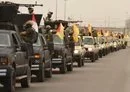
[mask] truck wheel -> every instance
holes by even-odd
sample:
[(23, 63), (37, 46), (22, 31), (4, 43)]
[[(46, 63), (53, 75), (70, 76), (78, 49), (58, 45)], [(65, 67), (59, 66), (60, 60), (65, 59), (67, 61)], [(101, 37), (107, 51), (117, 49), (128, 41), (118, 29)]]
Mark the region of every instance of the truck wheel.
[(26, 72), (27, 77), (21, 80), (21, 87), (24, 88), (29, 88), (30, 87), (31, 77), (31, 71), (29, 65), (28, 68)]
[(70, 65), (67, 65), (67, 71), (73, 71), (73, 63), (72, 60)]
[(60, 72), (61, 74), (65, 74), (67, 71), (66, 58), (64, 58), (63, 62), (60, 68)]
[(100, 58), (102, 58), (102, 52), (100, 52), (99, 55)]
[(84, 66), (84, 59), (82, 59), (82, 66)]
[(12, 71), (11, 75), (7, 80), (7, 82), (4, 86), (7, 91), (8, 92), (15, 92), (15, 82), (16, 84), (15, 77), (15, 73), (13, 72)]
[(97, 52), (96, 56), (96, 60), (100, 59), (99, 58), (99, 54)]
[(49, 70), (45, 72), (45, 77), (47, 78), (51, 78), (52, 76), (52, 69)]
[(81, 67), (82, 66), (82, 62), (81, 58), (79, 58), (77, 64), (78, 62), (78, 67)]
[(103, 56), (107, 55), (106, 54), (104, 50), (103, 52)]
[(85, 62), (84, 56), (81, 57), (82, 65), (83, 67)]
[(95, 62), (95, 54), (93, 54), (91, 61), (91, 62)]
[(39, 82), (43, 82), (45, 79), (45, 68), (44, 70), (45, 67), (44, 62), (41, 67), (41, 70), (40, 68), (37, 74), (37, 78)]
[(47, 78), (51, 78), (52, 76), (52, 62), (50, 61), (51, 62), (50, 65), (50, 69), (46, 71), (45, 72), (45, 77)]

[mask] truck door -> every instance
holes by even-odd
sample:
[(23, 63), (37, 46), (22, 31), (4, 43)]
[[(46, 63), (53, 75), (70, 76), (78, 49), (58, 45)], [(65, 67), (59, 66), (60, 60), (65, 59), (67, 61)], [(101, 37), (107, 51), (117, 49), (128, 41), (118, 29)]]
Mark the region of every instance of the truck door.
[(45, 64), (46, 62), (45, 67), (48, 67), (50, 64), (50, 59), (51, 59), (49, 50), (47, 44), (46, 39), (42, 36), (40, 36), (41, 42), (42, 40), (43, 47), (44, 49), (45, 47), (44, 52)]
[(27, 61), (25, 60), (26, 52), (24, 52), (21, 50), (20, 41), (18, 38), (17, 34), (15, 33), (13, 33), (12, 36), (12, 38), (15, 50), (16, 62), (16, 69), (17, 75), (21, 75), (25, 72), (25, 68), (27, 65)]

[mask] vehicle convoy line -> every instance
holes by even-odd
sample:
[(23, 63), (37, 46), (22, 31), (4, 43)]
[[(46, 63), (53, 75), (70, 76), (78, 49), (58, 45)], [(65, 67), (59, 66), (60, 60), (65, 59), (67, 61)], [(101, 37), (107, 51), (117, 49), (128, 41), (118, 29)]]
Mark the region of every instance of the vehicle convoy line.
[[(0, 4), (0, 84), (4, 87), (1, 89), (0, 87), (0, 92), (62, 92), (81, 92), (124, 92), (125, 89), (128, 89), (129, 81), (129, 58), (128, 54), (130, 49), (128, 48), (126, 49), (127, 45), (127, 41), (125, 38), (125, 34), (121, 33), (115, 33), (110, 31), (104, 30), (98, 30), (94, 29), (91, 25), (84, 28), (83, 26), (77, 24), (82, 21), (51, 20), (53, 12), (50, 11), (45, 18), (42, 19), (43, 14), (38, 14), (34, 13), (34, 6), (42, 6), (41, 4), (37, 4), (37, 2), (34, 4), (19, 4), (11, 2), (6, 1), (2, 1)], [(28, 13), (23, 13), (18, 9), (23, 6), (28, 9)], [(44, 25), (39, 25), (42, 20), (44, 21)], [(53, 72), (53, 69), (60, 69)], [(88, 59), (91, 62), (87, 62)], [(52, 73), (54, 73), (54, 78), (52, 74)], [(39, 81), (41, 83), (35, 83)], [(27, 87), (29, 89), (23, 89)], [(73, 67), (76, 66), (76, 68)]]
[[(30, 89), (26, 89), (16, 88), (16, 92), (62, 92), (60, 91), (65, 92), (129, 92), (130, 90), (129, 86), (130, 84), (130, 79), (129, 75), (130, 69), (130, 65), (129, 61), (130, 57), (127, 55), (130, 51), (130, 48), (127, 48), (127, 49), (112, 53), (94, 63), (85, 63), (85, 66), (81, 68), (75, 67), (73, 72), (67, 73), (64, 75), (60, 74), (55, 74), (54, 73), (53, 78), (50, 79), (45, 81), (45, 83), (32, 83), (31, 87)], [(125, 57), (125, 61), (124, 59)]]

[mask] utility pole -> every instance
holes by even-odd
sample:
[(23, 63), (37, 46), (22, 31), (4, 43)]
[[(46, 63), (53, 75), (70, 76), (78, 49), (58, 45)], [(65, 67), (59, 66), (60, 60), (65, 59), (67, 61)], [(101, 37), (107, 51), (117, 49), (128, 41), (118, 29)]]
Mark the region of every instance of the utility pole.
[(55, 15), (56, 18), (55, 18), (57, 21), (57, 14), (58, 4), (58, 0), (56, 0), (56, 15), (55, 13), (56, 17)]
[(108, 16), (108, 27), (110, 27), (110, 16)]
[(66, 12), (67, 0), (64, 0), (64, 20), (66, 20)]
[(106, 16), (104, 22), (104, 27), (106, 27), (107, 23)]

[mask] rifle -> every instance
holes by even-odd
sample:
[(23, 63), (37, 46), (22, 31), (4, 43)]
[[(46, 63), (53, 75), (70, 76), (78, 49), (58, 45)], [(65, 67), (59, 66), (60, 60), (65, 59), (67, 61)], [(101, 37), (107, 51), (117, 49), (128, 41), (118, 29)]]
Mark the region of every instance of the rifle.
[(27, 8), (38, 6), (43, 6), (43, 4), (37, 4), (37, 2), (34, 3), (36, 4), (20, 4), (7, 1), (4, 2), (3, 0), (1, 3), (0, 1), (0, 6), (3, 6), (8, 5), (6, 6), (10, 5), (14, 5), (18, 7), (29, 7)]

